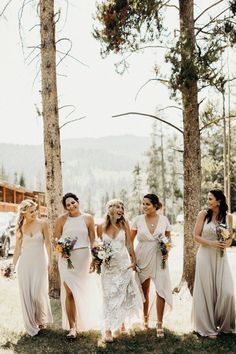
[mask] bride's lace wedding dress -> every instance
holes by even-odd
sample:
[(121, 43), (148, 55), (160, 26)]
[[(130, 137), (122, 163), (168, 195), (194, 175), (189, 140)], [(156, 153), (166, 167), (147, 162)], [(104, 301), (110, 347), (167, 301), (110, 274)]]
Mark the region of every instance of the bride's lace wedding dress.
[(105, 233), (103, 234), (102, 239), (103, 241), (110, 242), (112, 247), (113, 253), (109, 266), (103, 265), (102, 266), (101, 276), (103, 295), (104, 330), (113, 330), (118, 329), (123, 322), (126, 326), (130, 326), (138, 317), (138, 310), (142, 308), (142, 298), (138, 287), (134, 279), (134, 273), (130, 266), (130, 262), (128, 252), (125, 243), (125, 234), (124, 230), (120, 230), (114, 239)]

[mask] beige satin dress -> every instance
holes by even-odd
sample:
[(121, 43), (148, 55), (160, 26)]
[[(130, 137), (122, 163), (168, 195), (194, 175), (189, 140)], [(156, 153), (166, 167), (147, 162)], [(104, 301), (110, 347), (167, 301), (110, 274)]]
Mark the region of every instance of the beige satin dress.
[[(232, 276), (227, 257), (227, 250), (223, 251), (225, 256), (221, 257), (219, 249), (201, 245), (200, 246), (197, 253), (195, 278), (193, 296), (192, 319), (193, 330), (203, 336), (207, 336), (216, 335), (221, 332), (228, 333), (234, 332), (235, 326), (235, 302)], [(212, 222), (205, 222), (202, 233), (202, 238), (209, 240), (217, 240), (216, 229), (216, 225)]]
[[(168, 265), (168, 260), (166, 263), (166, 267), (162, 270), (162, 255), (158, 245), (158, 241), (154, 237), (163, 234), (164, 236), (166, 231), (170, 231), (170, 224), (166, 216), (160, 214), (158, 222), (153, 234), (151, 234), (145, 220), (145, 215), (138, 215), (133, 221), (130, 229), (137, 230), (137, 239), (138, 243), (135, 249), (135, 252), (137, 265), (140, 271), (136, 273), (137, 281), (143, 282), (148, 279), (151, 279), (157, 293), (160, 297), (164, 298), (167, 306), (166, 306), (165, 310), (172, 309), (172, 293), (170, 277)], [(150, 302), (149, 319), (151, 315), (156, 319), (155, 308), (155, 297), (150, 298)]]
[(44, 238), (42, 232), (40, 231), (32, 236), (23, 233), (22, 247), (22, 251), (18, 262), (17, 273), (19, 285), (19, 289), (23, 316), (24, 325), (27, 332), (30, 336), (36, 335), (39, 331), (39, 325), (51, 323), (53, 321), (49, 299), (48, 290), (48, 266), (45, 248), (44, 245)]

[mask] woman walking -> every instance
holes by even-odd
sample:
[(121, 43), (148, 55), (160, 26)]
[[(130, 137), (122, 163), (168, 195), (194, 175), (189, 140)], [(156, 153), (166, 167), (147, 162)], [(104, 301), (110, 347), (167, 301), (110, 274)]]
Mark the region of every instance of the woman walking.
[[(161, 206), (158, 196), (154, 194), (146, 194), (143, 199), (143, 210), (144, 214), (137, 216), (134, 220), (131, 227), (131, 238), (133, 241), (137, 235), (138, 244), (135, 251), (137, 266), (139, 270), (137, 275), (141, 283), (145, 301), (143, 305), (144, 329), (148, 329), (148, 324), (150, 311), (154, 304), (149, 305), (150, 282), (152, 281), (155, 287), (156, 297), (156, 305), (157, 321), (156, 325), (157, 337), (164, 337), (164, 332), (162, 324), (165, 306), (167, 305), (172, 309), (172, 294), (169, 271), (167, 262), (168, 254), (168, 246), (170, 243), (170, 225), (167, 217), (158, 213)], [(159, 240), (166, 242), (166, 246), (165, 255), (161, 252)]]
[[(58, 264), (61, 281), (61, 295), (62, 317), (62, 327), (68, 331), (67, 338), (75, 339), (78, 331), (85, 331), (98, 326), (99, 318), (98, 311), (95, 306), (93, 296), (96, 291), (95, 282), (93, 287), (92, 276), (89, 272), (91, 260), (90, 249), (93, 245), (95, 237), (94, 221), (90, 214), (83, 214), (80, 210), (78, 197), (72, 193), (68, 193), (63, 196), (62, 202), (66, 212), (57, 219), (55, 230), (55, 236), (61, 243), (65, 242), (68, 238), (72, 241), (74, 245), (69, 258), (62, 253), (59, 257)], [(70, 258), (71, 266), (67, 265)]]
[[(19, 206), (19, 211), (16, 229), (16, 244), (13, 257), (13, 263), (14, 269), (17, 264), (17, 272), (22, 310), (24, 325), (27, 332), (30, 336), (36, 336), (41, 329), (45, 328), (47, 324), (52, 322), (52, 317), (48, 293), (48, 273), (51, 267), (51, 245), (47, 221), (37, 218), (37, 205), (31, 199), (25, 199)], [(46, 245), (47, 257), (45, 250)]]
[[(192, 319), (194, 331), (200, 335), (212, 339), (216, 339), (218, 334), (235, 332), (235, 303), (233, 281), (230, 268), (228, 262), (227, 253), (225, 249), (231, 245), (233, 237), (233, 222), (232, 215), (227, 212), (228, 208), (225, 196), (221, 190), (214, 189), (209, 192), (207, 197), (208, 209), (200, 211), (197, 218), (194, 231), (195, 241), (200, 244), (197, 254), (195, 278), (193, 296)], [(224, 240), (219, 237), (222, 232), (227, 236)]]

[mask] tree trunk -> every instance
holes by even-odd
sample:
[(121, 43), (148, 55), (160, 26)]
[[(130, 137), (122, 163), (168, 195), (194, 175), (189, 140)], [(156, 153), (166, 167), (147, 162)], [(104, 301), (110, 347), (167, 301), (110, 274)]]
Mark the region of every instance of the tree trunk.
[[(45, 162), (46, 184), (46, 198), (48, 219), (49, 223), (50, 235), (53, 235), (54, 227), (56, 218), (61, 212), (62, 185), (61, 162), (60, 132), (59, 127), (58, 103), (57, 92), (56, 67), (55, 25), (54, 16), (54, 0), (40, 0), (40, 15), (41, 51), (41, 64), (42, 86), (42, 99), (43, 111), (44, 133), (44, 146)], [(60, 288), (58, 271), (55, 250), (55, 246), (52, 241), (53, 253), (53, 271), (50, 277), (50, 294), (54, 297), (58, 297)]]
[(179, 0), (180, 26), (180, 33), (182, 42), (181, 61), (182, 74), (184, 79), (181, 85), (183, 112), (184, 136), (184, 253), (183, 280), (186, 281), (189, 289), (192, 295), (195, 272), (195, 259), (197, 247), (194, 241), (193, 232), (196, 217), (200, 209), (201, 183), (201, 163), (200, 140), (199, 124), (197, 75), (194, 67), (195, 45), (193, 6), (193, 0)]

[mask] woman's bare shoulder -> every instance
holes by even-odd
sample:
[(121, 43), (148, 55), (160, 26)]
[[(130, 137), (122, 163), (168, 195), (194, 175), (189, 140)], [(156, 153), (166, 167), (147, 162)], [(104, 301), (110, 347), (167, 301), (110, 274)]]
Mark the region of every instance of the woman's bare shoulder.
[(56, 221), (60, 223), (61, 221), (62, 223), (65, 222), (68, 216), (68, 213), (64, 213), (60, 215), (59, 215)]

